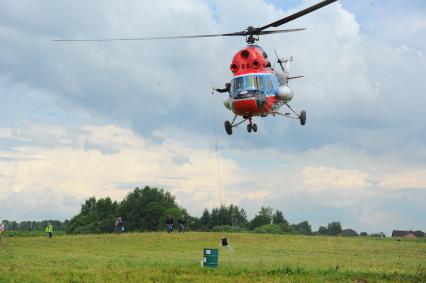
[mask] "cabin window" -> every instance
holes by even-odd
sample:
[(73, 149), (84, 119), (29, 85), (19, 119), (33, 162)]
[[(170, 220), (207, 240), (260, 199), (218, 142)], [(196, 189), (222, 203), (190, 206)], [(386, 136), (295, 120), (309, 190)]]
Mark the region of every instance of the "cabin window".
[(247, 76), (246, 78), (246, 82), (245, 89), (248, 90), (262, 90), (264, 89), (264, 85), (263, 80), (261, 76)]
[(265, 77), (265, 81), (267, 88), (267, 92), (270, 93), (271, 93), (273, 89), (273, 85), (271, 79), (267, 77)]
[(232, 92), (234, 96), (238, 94), (239, 91), (243, 90), (244, 82), (244, 77), (237, 77), (239, 78), (235, 78), (232, 82), (232, 87), (231, 94)]

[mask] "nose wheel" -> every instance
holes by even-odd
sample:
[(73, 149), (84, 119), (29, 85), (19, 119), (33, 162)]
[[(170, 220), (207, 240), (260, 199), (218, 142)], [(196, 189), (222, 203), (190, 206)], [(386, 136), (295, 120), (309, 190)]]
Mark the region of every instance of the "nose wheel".
[(257, 124), (255, 124), (251, 122), (251, 117), (249, 120), (249, 124), (247, 126), (247, 130), (250, 134), (253, 130), (253, 132), (257, 132)]

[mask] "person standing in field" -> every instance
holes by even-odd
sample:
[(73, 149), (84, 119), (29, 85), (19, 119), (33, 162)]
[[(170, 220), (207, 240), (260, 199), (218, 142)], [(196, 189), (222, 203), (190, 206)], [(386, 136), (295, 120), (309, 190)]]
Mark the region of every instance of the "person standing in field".
[(122, 217), (118, 217), (117, 229), (119, 234), (124, 231), (124, 220), (123, 222)]
[(173, 218), (171, 214), (169, 214), (167, 219), (166, 222), (167, 228), (167, 232), (169, 233), (173, 231), (173, 225), (174, 223)]
[(47, 234), (48, 232), (48, 238), (52, 238), (53, 236), (53, 225), (51, 223), (47, 223), (49, 224), (47, 225), (45, 230), (46, 232)]
[(118, 233), (118, 218), (115, 219), (114, 227), (114, 231), (117, 235)]
[(0, 241), (1, 243), (3, 231), (5, 230), (5, 226), (1, 223), (0, 224)]
[(185, 230), (186, 220), (184, 215), (182, 215), (181, 218), (178, 219), (179, 227), (179, 233), (184, 233)]

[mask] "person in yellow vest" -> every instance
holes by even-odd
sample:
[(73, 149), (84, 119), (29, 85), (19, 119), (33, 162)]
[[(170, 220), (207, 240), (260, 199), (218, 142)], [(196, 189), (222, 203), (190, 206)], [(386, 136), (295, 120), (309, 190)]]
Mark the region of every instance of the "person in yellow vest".
[(48, 232), (48, 238), (52, 238), (53, 234), (53, 226), (50, 222), (46, 227), (45, 231), (46, 231), (47, 234)]

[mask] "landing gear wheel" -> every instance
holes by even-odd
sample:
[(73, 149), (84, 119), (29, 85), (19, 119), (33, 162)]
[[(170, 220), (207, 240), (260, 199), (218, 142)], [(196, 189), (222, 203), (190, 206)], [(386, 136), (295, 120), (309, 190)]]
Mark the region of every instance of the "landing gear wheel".
[(225, 129), (227, 134), (230, 135), (232, 135), (232, 126), (230, 122), (229, 121), (225, 121), (224, 124)]
[(250, 124), (248, 124), (247, 126), (247, 130), (250, 134), (252, 130), (252, 125)]
[(253, 124), (252, 127), (253, 131), (256, 132), (257, 132), (257, 124)]
[(306, 111), (304, 110), (302, 110), (299, 116), (300, 123), (302, 126), (306, 124)]

